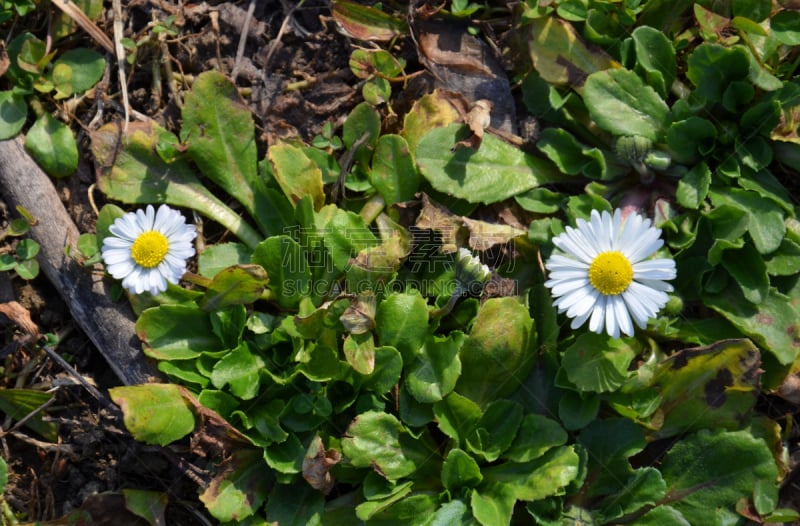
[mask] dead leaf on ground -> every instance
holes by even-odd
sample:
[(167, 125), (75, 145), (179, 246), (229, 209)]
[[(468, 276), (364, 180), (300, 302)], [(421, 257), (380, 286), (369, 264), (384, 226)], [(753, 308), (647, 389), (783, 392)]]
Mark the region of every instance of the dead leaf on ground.
[(478, 220), (474, 220), (464, 217), (462, 220), (469, 231), (469, 245), (472, 249), (480, 251), (485, 251), (497, 245), (504, 245), (516, 238), (527, 234), (527, 230), (519, 229), (509, 225), (491, 223)]
[(0, 40), (0, 78), (4, 75), (10, 65), (10, 61), (7, 53), (5, 43)]
[(461, 94), (472, 104), (482, 100), (491, 102), (491, 117), (489, 125), (508, 134), (514, 134), (516, 126), (515, 106), (508, 79), (504, 69), (490, 47), (482, 40), (468, 33), (467, 26), (454, 22), (416, 16), (412, 18), (411, 25), (420, 60), (436, 79), (437, 87)]
[(222, 458), (228, 457), (231, 452), (244, 446), (253, 446), (249, 438), (234, 427), (215, 411), (202, 405), (188, 390), (180, 386), (181, 393), (184, 398), (192, 407), (194, 413), (199, 418), (199, 422), (191, 438), (191, 447), (193, 452), (201, 457), (214, 456)]
[(0, 314), (4, 315), (17, 325), (23, 332), (31, 336), (33, 340), (37, 340), (39, 336), (38, 326), (32, 321), (29, 311), (19, 303), (15, 301), (11, 301), (6, 303), (0, 303)]
[(324, 444), (318, 435), (311, 445), (303, 461), (302, 470), (304, 479), (315, 489), (320, 490), (325, 496), (333, 489), (335, 482), (333, 477), (330, 472), (331, 468), (341, 461), (341, 453), (335, 449), (325, 449)]

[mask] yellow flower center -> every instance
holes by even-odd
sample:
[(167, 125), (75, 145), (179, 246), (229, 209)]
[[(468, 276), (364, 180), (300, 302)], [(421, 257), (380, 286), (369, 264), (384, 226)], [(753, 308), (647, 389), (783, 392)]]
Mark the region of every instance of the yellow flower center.
[(145, 268), (151, 268), (155, 267), (161, 263), (168, 252), (169, 244), (167, 239), (161, 232), (155, 231), (147, 231), (138, 236), (131, 248), (131, 255), (135, 263)]
[(617, 295), (625, 291), (633, 280), (633, 269), (631, 264), (627, 258), (619, 251), (608, 251), (599, 254), (592, 262), (589, 268), (589, 279), (594, 288), (604, 295)]

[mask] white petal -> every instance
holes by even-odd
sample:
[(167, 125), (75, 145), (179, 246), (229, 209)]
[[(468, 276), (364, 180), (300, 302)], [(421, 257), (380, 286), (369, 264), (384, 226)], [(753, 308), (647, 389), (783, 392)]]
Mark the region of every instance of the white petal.
[(567, 270), (559, 270), (549, 273), (549, 279), (552, 281), (560, 281), (569, 280), (582, 279), (586, 278), (588, 274), (586, 270), (580, 269), (571, 269)]
[(593, 241), (599, 252), (605, 252), (611, 250), (611, 217), (605, 210), (601, 216), (596, 210), (592, 210), (589, 226), (591, 230), (591, 238)]
[(131, 243), (133, 243), (143, 231), (138, 224), (135, 213), (129, 213), (119, 218), (109, 227), (109, 231), (112, 235), (125, 240)]
[(548, 270), (553, 271), (564, 270), (581, 269), (588, 272), (589, 264), (558, 254), (553, 254), (548, 260), (545, 266)]
[(582, 326), (587, 320), (593, 311), (590, 309), (580, 316), (576, 316), (572, 321), (570, 326), (572, 329), (576, 329)]
[(133, 243), (131, 240), (124, 239), (119, 237), (111, 236), (104, 238), (102, 248), (101, 250), (114, 249), (120, 249), (124, 250), (129, 251)]
[(674, 290), (672, 285), (663, 281), (659, 280), (639, 279), (635, 279), (635, 281), (648, 288), (660, 291), (668, 292), (672, 292)]
[(587, 290), (591, 287), (588, 279), (582, 278), (583, 279), (562, 280), (548, 285), (545, 282), (545, 285), (551, 287), (551, 294), (556, 297), (564, 295), (580, 288), (586, 288)]
[(676, 270), (675, 261), (668, 259), (661, 258), (659, 259), (641, 261), (633, 265), (634, 275), (634, 279), (669, 280), (676, 278)]
[(106, 268), (109, 274), (116, 279), (123, 279), (134, 271), (135, 267), (132, 261), (128, 260), (112, 264), (107, 264)]
[(634, 332), (633, 324), (627, 307), (622, 297), (620, 296), (615, 296), (609, 299), (610, 304), (613, 308), (614, 314), (616, 319), (616, 323), (622, 333), (628, 336), (633, 336)]
[(607, 334), (613, 338), (618, 338), (620, 333), (620, 327), (616, 316), (616, 312), (613, 305), (612, 300), (611, 302), (612, 297), (608, 297), (605, 312), (605, 329)]
[(597, 300), (598, 294), (594, 289), (588, 288), (584, 288), (575, 291), (561, 298), (563, 301), (559, 307), (562, 311), (566, 311), (567, 316), (571, 318), (584, 315), (588, 311), (592, 309)]
[(605, 320), (606, 296), (601, 295), (598, 299), (593, 308), (591, 317), (589, 321), (589, 329), (593, 332), (600, 334), (602, 332), (603, 324)]
[(102, 252), (102, 257), (106, 265), (111, 265), (126, 261), (133, 263), (131, 256), (130, 250), (111, 249)]
[(589, 265), (596, 255), (596, 249), (593, 249), (580, 231), (567, 227), (566, 232), (553, 239), (553, 244), (558, 248), (585, 263)]
[(630, 261), (635, 264), (650, 256), (663, 246), (663, 241), (660, 237), (660, 230), (654, 229), (648, 229), (638, 235), (636, 240), (629, 245), (623, 248), (623, 252)]

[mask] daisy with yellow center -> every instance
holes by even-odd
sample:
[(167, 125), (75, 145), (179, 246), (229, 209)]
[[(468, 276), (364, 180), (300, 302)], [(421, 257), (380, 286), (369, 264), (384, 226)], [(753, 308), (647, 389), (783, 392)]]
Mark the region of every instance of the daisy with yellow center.
[(132, 293), (139, 294), (147, 291), (154, 295), (166, 290), (168, 283), (177, 283), (186, 270), (186, 260), (195, 253), (192, 243), (197, 234), (194, 225), (187, 225), (183, 216), (177, 211), (162, 204), (156, 212), (151, 204), (146, 209), (128, 213), (119, 218), (108, 228), (112, 235), (104, 239), (101, 252), (108, 271), (114, 278), (122, 280), (122, 285)]
[(622, 333), (631, 337), (634, 332), (634, 324), (645, 329), (648, 320), (656, 316), (659, 310), (667, 303), (672, 286), (664, 281), (676, 278), (675, 261), (663, 258), (649, 259), (662, 245), (661, 230), (651, 226), (651, 221), (635, 213), (623, 219), (621, 210), (617, 209), (615, 213), (592, 211), (589, 221), (578, 219), (576, 228), (567, 227), (566, 231), (553, 239), (553, 243), (562, 253), (553, 254), (545, 265), (549, 272), (549, 278), (545, 283), (555, 298), (554, 305), (572, 319), (571, 328), (576, 329), (589, 320), (589, 330), (598, 333), (605, 332), (616, 339)]

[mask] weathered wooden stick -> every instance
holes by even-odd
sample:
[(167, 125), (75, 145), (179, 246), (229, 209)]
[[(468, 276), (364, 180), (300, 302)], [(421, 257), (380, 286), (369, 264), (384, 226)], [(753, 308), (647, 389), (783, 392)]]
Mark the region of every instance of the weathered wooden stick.
[(30, 236), (42, 246), (37, 258), (42, 271), (63, 297), (75, 321), (91, 340), (123, 383), (131, 385), (152, 381), (160, 373), (144, 355), (134, 329), (134, 314), (127, 303), (112, 303), (108, 290), (109, 283), (98, 273), (92, 273), (65, 254), (65, 249), (68, 245), (73, 252), (77, 253), (76, 244), (80, 233), (61, 202), (51, 181), (25, 150), (21, 138), (0, 142), (0, 191), (10, 208), (20, 205), (30, 212), (39, 223), (31, 228)]

